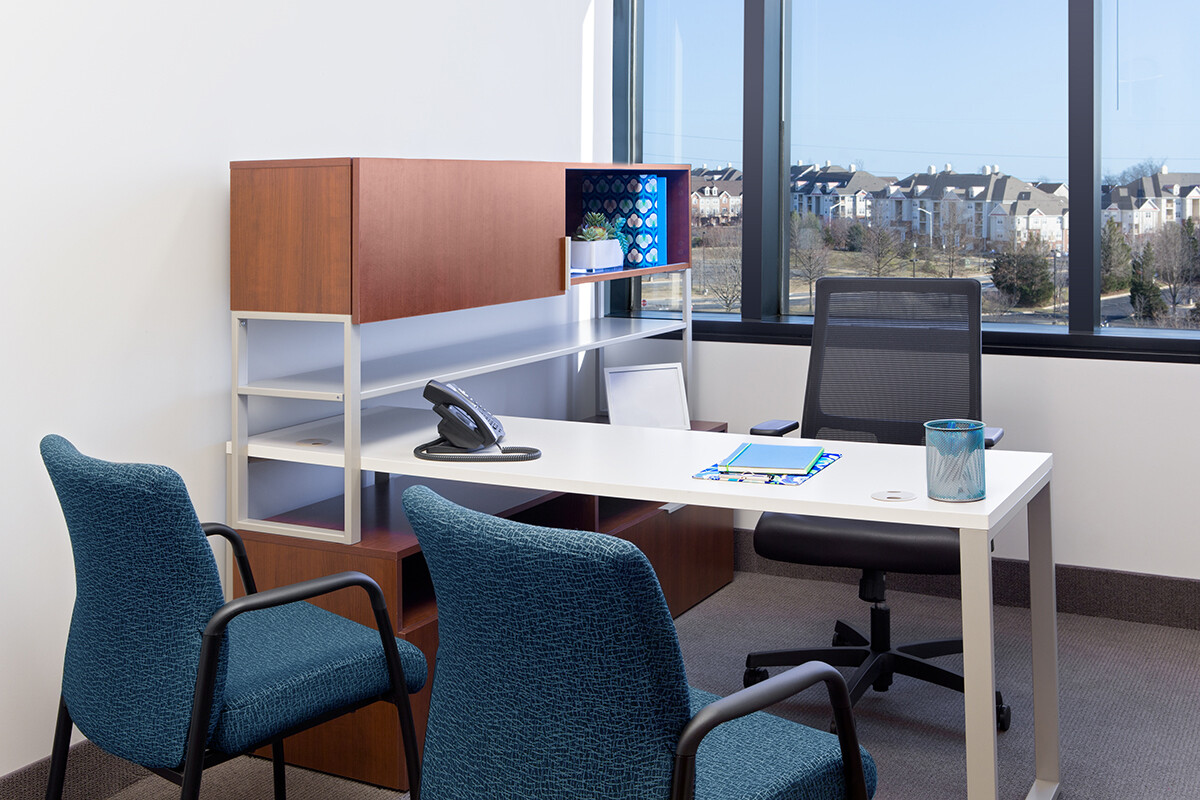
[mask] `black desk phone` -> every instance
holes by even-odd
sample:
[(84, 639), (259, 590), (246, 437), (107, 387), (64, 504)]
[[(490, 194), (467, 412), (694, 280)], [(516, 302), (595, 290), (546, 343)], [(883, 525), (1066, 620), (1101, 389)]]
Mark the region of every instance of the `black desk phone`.
[[(441, 418), (437, 430), (440, 438), (414, 448), (414, 456), (428, 460), (465, 461), (520, 461), (537, 459), (541, 451), (528, 447), (501, 447), (497, 444), (504, 438), (505, 433), (502, 424), (476, 401), (454, 384), (430, 380), (424, 389), (423, 397), (433, 404), (433, 409)], [(493, 446), (497, 447), (490, 452), (481, 452)]]

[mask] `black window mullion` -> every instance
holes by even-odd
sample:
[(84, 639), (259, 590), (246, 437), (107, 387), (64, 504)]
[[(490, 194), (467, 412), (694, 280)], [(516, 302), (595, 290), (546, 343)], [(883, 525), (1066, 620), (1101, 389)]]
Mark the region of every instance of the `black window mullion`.
[(783, 189), (781, 177), (782, 153), (781, 130), (783, 117), (781, 61), (782, 23), (782, 0), (746, 0), (744, 35), (743, 196), (742, 283), (742, 318), (756, 320), (778, 316), (780, 312), (781, 216), (780, 206)]
[(1100, 324), (1100, 234), (1101, 230), (1100, 51), (1101, 0), (1071, 0), (1068, 9), (1068, 121), (1070, 208), (1070, 246), (1068, 327), (1071, 333), (1093, 333)]
[[(613, 162), (618, 163), (637, 163), (642, 162), (644, 89), (642, 69), (644, 48), (644, 6), (641, 0), (614, 0), (613, 9)], [(635, 287), (633, 279), (611, 281), (607, 283), (607, 313), (622, 315), (629, 313), (637, 300), (636, 294), (640, 287)]]

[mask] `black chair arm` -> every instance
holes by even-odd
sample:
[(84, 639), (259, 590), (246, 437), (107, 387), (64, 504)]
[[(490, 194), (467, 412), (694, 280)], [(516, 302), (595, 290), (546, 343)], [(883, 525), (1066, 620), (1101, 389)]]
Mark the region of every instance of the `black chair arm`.
[(992, 447), (1001, 440), (1004, 434), (1004, 429), (1000, 427), (989, 427), (985, 426), (984, 431), (984, 438), (985, 448)]
[(347, 571), (274, 588), (237, 598), (223, 605), (211, 618), (204, 631), (204, 637), (221, 636), (229, 622), (235, 617), (246, 612), (284, 605), (322, 595), (353, 586), (361, 586), (367, 593), (378, 620), (378, 613), (382, 610), (386, 618), (386, 602), (382, 591), (376, 582), (365, 574), (354, 571)]
[[(187, 772), (197, 772), (190, 779), (195, 781), (202, 766), (214, 689), (218, 658), (226, 627), (232, 619), (243, 613), (300, 601), (353, 586), (361, 586), (369, 596), (397, 697), (405, 692), (404, 674), (388, 617), (385, 598), (378, 584), (368, 576), (359, 572), (347, 571), (245, 595), (223, 605), (212, 616), (203, 632), (185, 763)], [(213, 532), (219, 535), (228, 535), (214, 526)]]
[(232, 548), (246, 594), (255, 594), (257, 590), (243, 541), (238, 533), (233, 529), (221, 523), (210, 522), (201, 524), (202, 529), (206, 536), (220, 535), (227, 540)]
[(720, 724), (764, 709), (821, 682), (826, 684), (833, 710), (842, 756), (848, 799), (853, 800), (867, 800), (868, 796), (859, 747), (854, 725), (849, 694), (843, 677), (836, 669), (822, 662), (816, 661), (798, 666), (718, 700), (704, 707), (685, 725), (677, 743), (671, 793), (672, 800), (691, 800), (694, 792), (695, 756), (701, 741), (705, 735)]
[(782, 436), (799, 428), (799, 422), (795, 420), (789, 420), (773, 419), (762, 422), (751, 428), (749, 433), (753, 435)]

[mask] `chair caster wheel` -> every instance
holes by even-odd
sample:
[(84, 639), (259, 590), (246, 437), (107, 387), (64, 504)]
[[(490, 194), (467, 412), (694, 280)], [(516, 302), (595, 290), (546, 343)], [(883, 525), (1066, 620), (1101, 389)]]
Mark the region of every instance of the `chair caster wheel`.
[(1008, 730), (1011, 724), (1011, 718), (1012, 714), (1010, 705), (1000, 703), (997, 707), (997, 729), (1002, 732)]
[(764, 668), (747, 668), (744, 673), (743, 678), (743, 683), (744, 687), (749, 687), (766, 680), (769, 676), (768, 671)]

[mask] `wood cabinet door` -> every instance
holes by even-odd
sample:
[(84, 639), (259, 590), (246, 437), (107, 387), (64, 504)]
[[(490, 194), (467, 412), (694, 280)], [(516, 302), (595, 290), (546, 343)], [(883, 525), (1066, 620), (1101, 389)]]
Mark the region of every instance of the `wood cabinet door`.
[(564, 164), (532, 162), (497, 162), (355, 158), (354, 163), (353, 316), (361, 323), (553, 296), (567, 290), (562, 240), (566, 234)]
[(287, 162), (242, 162), (232, 165), (230, 180), (230, 310), (341, 314), (351, 314), (351, 159), (331, 159)]

